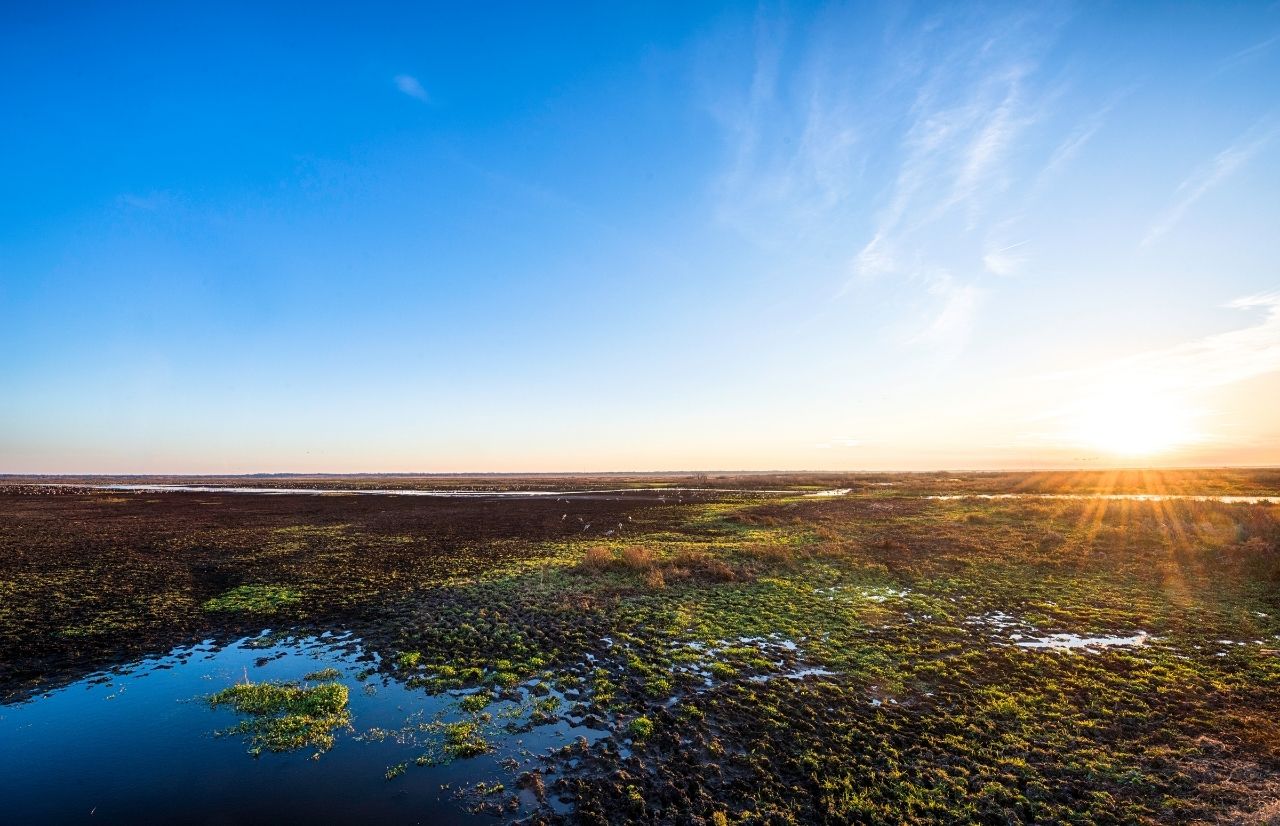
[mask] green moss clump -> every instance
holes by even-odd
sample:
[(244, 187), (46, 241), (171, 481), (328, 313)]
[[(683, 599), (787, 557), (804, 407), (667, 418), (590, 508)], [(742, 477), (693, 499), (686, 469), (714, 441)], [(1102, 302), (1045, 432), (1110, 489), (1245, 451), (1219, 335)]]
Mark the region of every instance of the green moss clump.
[(336, 682), (326, 682), (311, 686), (302, 686), (295, 683), (246, 682), (233, 685), (209, 697), (211, 708), (227, 705), (250, 717), (228, 732), (250, 737), (252, 755), (259, 755), (264, 748), (274, 752), (285, 752), (313, 746), (319, 755), (334, 745), (334, 731), (350, 724), (351, 716), (348, 707), (348, 687)]
[(480, 692), (463, 697), (460, 703), (460, 707), (465, 711), (472, 713), (477, 713), (481, 711), (489, 705), (491, 700), (491, 695), (486, 692)]
[(646, 739), (651, 736), (654, 728), (653, 721), (646, 717), (637, 717), (630, 722), (628, 726), (628, 732), (634, 740), (641, 741)]
[(282, 586), (270, 584), (243, 584), (207, 601), (202, 606), (204, 611), (247, 612), (269, 614), (277, 612), (280, 608), (298, 603), (303, 598), (298, 591)]
[(318, 671), (307, 674), (302, 678), (306, 681), (316, 682), (329, 681), (339, 679), (342, 675), (338, 669), (330, 667)]
[(484, 737), (478, 724), (474, 722), (467, 721), (444, 725), (445, 742), (443, 748), (444, 752), (448, 757), (456, 759), (464, 759), (487, 753), (492, 747)]
[(521, 680), (519, 675), (515, 673), (507, 671), (499, 671), (492, 678), (494, 683), (505, 688), (512, 688), (519, 684)]
[(723, 680), (727, 680), (736, 677), (738, 673), (738, 669), (728, 663), (718, 661), (711, 664), (709, 670), (716, 677)]

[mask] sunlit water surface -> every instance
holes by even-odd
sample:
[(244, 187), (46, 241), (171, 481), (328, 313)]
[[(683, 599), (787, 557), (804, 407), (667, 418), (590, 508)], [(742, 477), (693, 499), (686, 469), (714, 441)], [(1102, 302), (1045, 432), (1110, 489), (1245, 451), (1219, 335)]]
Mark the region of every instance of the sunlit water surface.
[(815, 497), (841, 496), (849, 492), (848, 488), (814, 491), (684, 487), (644, 487), (601, 489), (563, 490), (549, 489), (537, 490), (404, 489), (343, 488), (301, 488), (167, 484), (112, 484), (88, 486), (97, 489), (118, 491), (228, 493), (280, 495), (378, 495), (450, 498), (525, 498), (615, 496), (620, 495), (677, 496), (687, 493), (703, 493), (724, 496), (772, 496), (789, 495)]
[(1280, 496), (1168, 494), (1152, 494), (1046, 493), (1025, 492), (1021, 493), (984, 494), (978, 493), (932, 495), (925, 498), (941, 500), (956, 500), (968, 498), (990, 500), (1021, 499), (1048, 499), (1134, 501), (1143, 502), (1178, 501), (1195, 501), (1246, 504), (1280, 504)]

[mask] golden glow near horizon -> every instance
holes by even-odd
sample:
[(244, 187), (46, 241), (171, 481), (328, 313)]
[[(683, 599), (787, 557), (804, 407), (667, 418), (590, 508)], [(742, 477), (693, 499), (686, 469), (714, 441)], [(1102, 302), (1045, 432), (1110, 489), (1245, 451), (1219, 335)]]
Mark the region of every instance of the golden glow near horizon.
[(1093, 449), (1118, 457), (1154, 457), (1194, 444), (1204, 437), (1196, 429), (1197, 411), (1184, 401), (1166, 396), (1152, 395), (1138, 385), (1125, 388), (1116, 388), (1092, 397), (1080, 405), (1074, 415), (1074, 428), (1069, 437), (1080, 446)]

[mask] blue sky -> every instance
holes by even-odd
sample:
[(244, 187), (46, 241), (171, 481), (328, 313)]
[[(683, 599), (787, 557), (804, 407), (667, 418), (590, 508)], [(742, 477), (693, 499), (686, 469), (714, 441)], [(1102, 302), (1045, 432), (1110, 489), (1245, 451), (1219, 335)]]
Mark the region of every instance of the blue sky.
[(1280, 463), (1280, 7), (1276, 4), (667, 4), (401, 6), (368, 2), (356, 9), (318, 5), (5, 7), (0, 42), (0, 472), (47, 472), (1087, 467), (1115, 464)]

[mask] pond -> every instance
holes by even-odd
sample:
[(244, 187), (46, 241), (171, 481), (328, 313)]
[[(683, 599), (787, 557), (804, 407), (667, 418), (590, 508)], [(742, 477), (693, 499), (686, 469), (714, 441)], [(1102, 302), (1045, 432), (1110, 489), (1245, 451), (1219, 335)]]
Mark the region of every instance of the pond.
[[(533, 811), (533, 793), (516, 789), (516, 775), (541, 764), (538, 755), (584, 737), (593, 742), (606, 734), (554, 716), (546, 725), (528, 726), (533, 698), (523, 686), (509, 699), (493, 702), (479, 715), (460, 709), (461, 694), (427, 695), (372, 670), (378, 656), (363, 650), (358, 640), (337, 634), (281, 639), (266, 634), (221, 646), (207, 642), (96, 674), (18, 704), (0, 706), (0, 791), (6, 823), (267, 822), (494, 823), (493, 817), (471, 812), (480, 804), (504, 809), (509, 819)], [(339, 728), (332, 748), (316, 756), (316, 748), (251, 756), (251, 740), (232, 729), (247, 718), (229, 706), (210, 707), (209, 696), (244, 682), (338, 683), (347, 689), (351, 726)], [(415, 758), (440, 752), (440, 728), (452, 721), (486, 720), (479, 728), (488, 734), (493, 751), (472, 758), (419, 765)], [(476, 781), (505, 784), (502, 791), (475, 790)]]

